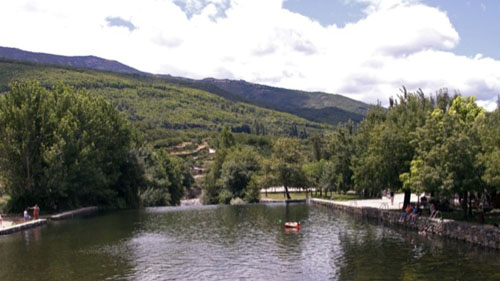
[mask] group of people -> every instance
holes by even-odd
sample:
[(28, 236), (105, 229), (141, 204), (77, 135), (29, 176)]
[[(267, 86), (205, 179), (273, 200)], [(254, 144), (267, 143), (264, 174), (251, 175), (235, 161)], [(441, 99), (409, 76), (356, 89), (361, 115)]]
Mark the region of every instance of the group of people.
[(33, 207), (29, 207), (25, 209), (23, 214), (24, 220), (29, 220), (31, 219), (31, 215), (30, 217), (28, 210), (33, 210), (33, 219), (37, 220), (39, 217), (39, 213), (40, 209), (36, 203)]
[(405, 209), (401, 214), (400, 218), (399, 219), (400, 222), (415, 222), (418, 216), (420, 211), (417, 205), (418, 204), (408, 204)]

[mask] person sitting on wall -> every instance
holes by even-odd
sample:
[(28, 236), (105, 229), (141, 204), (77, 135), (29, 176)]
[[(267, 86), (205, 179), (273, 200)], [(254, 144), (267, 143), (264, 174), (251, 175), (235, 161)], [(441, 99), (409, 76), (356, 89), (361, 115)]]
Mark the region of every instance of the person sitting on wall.
[(25, 209), (23, 215), (24, 220), (26, 221), (31, 219), (31, 218), (28, 213), (28, 209)]
[(399, 222), (405, 222), (410, 214), (411, 214), (412, 210), (412, 209), (409, 203), (404, 210), (403, 210), (399, 219)]
[(419, 212), (419, 208), (418, 208), (417, 204), (415, 204), (412, 209), (411, 214), (409, 214), (409, 218), (410, 222), (414, 223), (415, 222), (416, 222)]

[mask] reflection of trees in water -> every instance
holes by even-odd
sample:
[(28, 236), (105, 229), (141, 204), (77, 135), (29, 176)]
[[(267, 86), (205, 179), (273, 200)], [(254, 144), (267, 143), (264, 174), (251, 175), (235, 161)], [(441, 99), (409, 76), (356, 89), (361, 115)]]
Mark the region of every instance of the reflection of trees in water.
[(0, 280), (102, 280), (116, 276), (124, 276), (131, 267), (127, 252), (122, 250), (113, 252), (105, 245), (117, 245), (117, 242), (129, 239), (134, 234), (134, 214), (138, 213), (134, 211), (129, 216), (115, 215), (100, 216), (89, 219), (81, 219), (59, 222), (52, 222), (48, 225), (13, 234), (0, 239)]
[(343, 261), (336, 264), (340, 265), (339, 280), (497, 280), (500, 276), (497, 271), (500, 264), (500, 258), (496, 251), (482, 248), (463, 242), (434, 236), (424, 237), (413, 231), (373, 224), (364, 219), (362, 223), (352, 220), (347, 231), (341, 232), (339, 236), (344, 253)]

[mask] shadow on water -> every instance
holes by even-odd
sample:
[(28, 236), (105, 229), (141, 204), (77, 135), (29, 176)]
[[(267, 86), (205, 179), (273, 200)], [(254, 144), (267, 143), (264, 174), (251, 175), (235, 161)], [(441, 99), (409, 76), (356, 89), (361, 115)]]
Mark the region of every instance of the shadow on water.
[[(244, 279), (255, 280), (500, 280), (498, 270), (500, 263), (498, 251), (473, 246), (457, 241), (432, 237), (423, 237), (412, 231), (384, 226), (373, 221), (368, 221), (323, 207), (303, 204), (259, 204), (235, 206), (211, 206), (150, 208), (143, 210), (114, 212), (94, 217), (55, 223), (0, 238), (0, 280), (224, 280)], [(300, 231), (286, 232), (283, 225), (284, 221), (301, 221), (303, 227)]]

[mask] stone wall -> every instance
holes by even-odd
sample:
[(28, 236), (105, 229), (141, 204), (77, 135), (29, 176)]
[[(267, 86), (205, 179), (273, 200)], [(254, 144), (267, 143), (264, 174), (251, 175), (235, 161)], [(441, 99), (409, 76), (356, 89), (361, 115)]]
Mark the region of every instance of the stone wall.
[(401, 220), (399, 212), (369, 207), (361, 207), (339, 204), (332, 201), (319, 199), (310, 199), (310, 203), (319, 205), (323, 205), (331, 208), (369, 218), (376, 219), (383, 222), (404, 227), (418, 231), (422, 233), (433, 233), (445, 237), (466, 241), (471, 243), (493, 248), (500, 249), (500, 228), (489, 225), (484, 225), (445, 219), (430, 219), (426, 217), (418, 217), (414, 220)]
[(73, 218), (75, 217), (89, 215), (94, 214), (98, 212), (98, 207), (85, 207), (87, 208), (83, 208), (58, 214), (48, 217), (52, 220), (60, 220)]
[(46, 219), (37, 219), (39, 220), (28, 221), (23, 223), (17, 224), (4, 228), (0, 229), (0, 235), (10, 234), (13, 233), (27, 229), (33, 228), (36, 227), (43, 225), (47, 223)]

